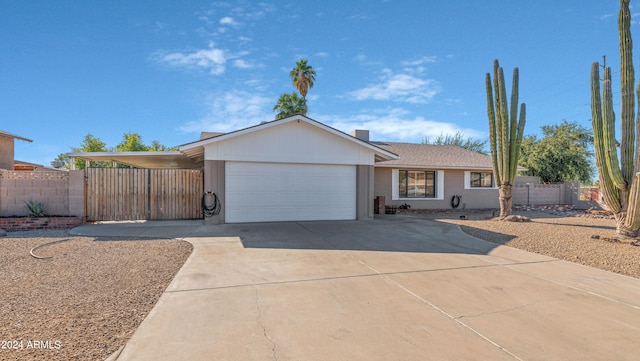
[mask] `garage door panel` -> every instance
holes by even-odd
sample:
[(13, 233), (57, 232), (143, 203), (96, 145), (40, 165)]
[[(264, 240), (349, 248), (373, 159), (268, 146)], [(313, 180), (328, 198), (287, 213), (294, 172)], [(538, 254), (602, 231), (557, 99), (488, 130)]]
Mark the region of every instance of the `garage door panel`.
[(319, 220), (346, 220), (355, 219), (356, 209), (356, 166), (333, 165), (287, 164), (265, 163), (226, 162), (226, 203), (225, 213), (226, 223), (276, 221)]

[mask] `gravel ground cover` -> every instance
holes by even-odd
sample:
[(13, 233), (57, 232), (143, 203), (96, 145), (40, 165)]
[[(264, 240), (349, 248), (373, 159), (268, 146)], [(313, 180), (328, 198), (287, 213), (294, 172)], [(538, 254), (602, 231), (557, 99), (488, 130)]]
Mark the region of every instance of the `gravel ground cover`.
[[(124, 345), (155, 304), (174, 276), (191, 253), (193, 247), (189, 243), (175, 240), (117, 239), (69, 236), (66, 230), (10, 232), (0, 242), (0, 360), (103, 360)], [(33, 250), (36, 256), (52, 258), (38, 259), (31, 256), (29, 251), (34, 247), (51, 241), (62, 241)]]
[[(537, 211), (523, 211), (514, 213), (531, 218), (532, 222), (506, 222), (492, 219), (490, 213), (450, 213), (419, 215), (418, 216), (460, 225), (463, 231), (471, 235), (488, 241), (577, 263), (633, 277), (640, 278), (640, 247), (625, 243), (615, 242), (611, 240), (615, 230), (615, 223), (613, 219), (589, 217), (581, 213), (567, 212), (568, 216)], [(460, 219), (460, 215), (468, 215), (466, 220)], [(600, 239), (591, 238), (597, 235)]]

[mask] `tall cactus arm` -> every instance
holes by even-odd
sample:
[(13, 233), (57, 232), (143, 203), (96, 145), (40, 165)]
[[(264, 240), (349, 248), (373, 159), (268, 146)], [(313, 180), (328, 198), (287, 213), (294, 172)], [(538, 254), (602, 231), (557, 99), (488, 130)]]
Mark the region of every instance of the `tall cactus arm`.
[(509, 117), (508, 111), (509, 112), (506, 93), (506, 87), (504, 79), (503, 69), (498, 67), (498, 81), (499, 95), (497, 101), (499, 110), (498, 119), (499, 117), (498, 135), (500, 170), (502, 181), (503, 184), (508, 183), (509, 175)]
[(602, 98), (603, 104), (602, 116), (603, 126), (603, 142), (605, 151), (607, 167), (612, 181), (616, 188), (622, 191), (626, 191), (627, 185), (622, 175), (617, 150), (617, 142), (615, 136), (615, 114), (613, 108), (613, 100), (611, 80), (611, 67), (606, 67), (604, 72)]
[(511, 113), (510, 115), (509, 136), (509, 176), (508, 174), (510, 184), (514, 183), (517, 166), (519, 151), (517, 138), (518, 124), (518, 111), (519, 91), (518, 89), (519, 73), (517, 66), (513, 71), (511, 101), (510, 109)]
[(632, 56), (632, 49), (633, 45), (631, 35), (630, 24), (631, 16), (629, 8), (629, 4), (630, 0), (621, 0), (618, 21), (619, 32), (620, 52), (621, 72), (620, 76), (621, 96), (621, 112), (620, 117), (621, 125), (620, 152), (621, 170), (623, 178), (626, 183), (630, 183), (634, 177), (635, 150), (635, 103), (634, 84), (635, 80)]
[(636, 172), (631, 184), (629, 195), (627, 213), (625, 220), (625, 227), (628, 229), (640, 229), (640, 207), (637, 206), (640, 205), (640, 172)]
[(517, 129), (516, 133), (515, 142), (516, 146), (515, 147), (516, 151), (514, 151), (515, 155), (512, 154), (515, 158), (512, 163), (510, 171), (511, 173), (511, 177), (510, 181), (512, 185), (515, 181), (515, 177), (517, 173), (517, 167), (519, 158), (519, 154), (520, 154), (518, 150), (520, 149), (523, 137), (525, 123), (526, 121), (526, 104), (522, 103), (520, 107), (520, 115), (519, 120), (517, 124)]
[(616, 213), (620, 212), (621, 208), (619, 191), (614, 185), (611, 179), (606, 160), (607, 156), (604, 144), (604, 139), (602, 105), (600, 89), (599, 62), (593, 62), (591, 72), (591, 92), (592, 122), (596, 163), (598, 170), (601, 191), (604, 202), (609, 208), (611, 212)]
[(501, 186), (500, 175), (498, 165), (497, 156), (496, 151), (497, 153), (496, 134), (496, 113), (494, 103), (492, 87), (491, 76), (488, 72), (486, 75), (486, 84), (487, 106), (488, 117), (489, 121), (490, 149), (493, 165), (494, 173), (495, 171), (494, 178), (497, 186)]

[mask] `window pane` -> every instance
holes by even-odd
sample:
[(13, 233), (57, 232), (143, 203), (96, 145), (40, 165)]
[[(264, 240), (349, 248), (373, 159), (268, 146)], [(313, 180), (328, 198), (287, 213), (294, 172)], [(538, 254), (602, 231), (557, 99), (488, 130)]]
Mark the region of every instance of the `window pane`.
[(435, 172), (425, 172), (426, 178), (426, 191), (424, 196), (427, 197), (434, 198), (435, 196)]
[(400, 172), (399, 170), (399, 197), (407, 197), (407, 171), (405, 171), (401, 170)]
[(401, 170), (399, 171), (398, 188), (399, 197), (404, 198), (434, 198), (436, 193), (435, 176), (435, 171), (423, 171)]
[(484, 187), (489, 188), (493, 187), (493, 184), (492, 173), (488, 172), (474, 172), (470, 173), (470, 186), (473, 187)]
[(492, 187), (492, 174), (488, 173), (483, 173), (483, 177), (482, 184), (483, 187)]
[(477, 173), (473, 172), (471, 174), (470, 180), (471, 178), (471, 184), (470, 182), (471, 187), (480, 187), (481, 182), (480, 181), (481, 177), (481, 173)]

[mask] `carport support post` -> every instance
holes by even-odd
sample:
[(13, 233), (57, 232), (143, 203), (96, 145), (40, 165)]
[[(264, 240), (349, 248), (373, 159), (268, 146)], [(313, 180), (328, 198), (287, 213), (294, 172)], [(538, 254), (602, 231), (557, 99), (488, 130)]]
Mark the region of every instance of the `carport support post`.
[(217, 160), (204, 160), (204, 191), (211, 191), (215, 193), (222, 205), (220, 213), (211, 217), (204, 217), (204, 224), (220, 224), (225, 223), (225, 162)]
[(374, 198), (374, 167), (371, 165), (358, 165), (357, 168), (356, 203), (356, 220), (374, 220), (374, 208), (373, 204)]

